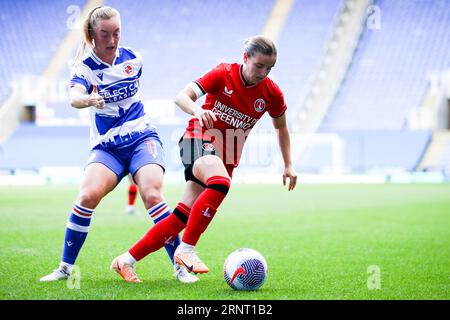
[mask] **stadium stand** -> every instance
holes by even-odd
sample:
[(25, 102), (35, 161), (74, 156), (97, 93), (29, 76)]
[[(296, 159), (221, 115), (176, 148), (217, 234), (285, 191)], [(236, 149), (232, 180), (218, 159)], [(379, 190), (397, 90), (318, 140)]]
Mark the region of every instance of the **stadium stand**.
[(0, 61), (2, 61), (0, 69), (0, 78), (7, 79), (0, 88), (0, 103), (11, 93), (12, 87), (11, 81), (15, 80), (24, 75), (41, 75), (45, 69), (64, 36), (67, 30), (67, 21), (69, 16), (66, 10), (71, 5), (84, 6), (85, 0), (63, 0), (59, 1), (45, 0), (36, 1), (32, 0), (18, 0), (16, 1), (0, 1), (0, 29), (2, 32), (2, 41), (0, 41)]
[(276, 81), (284, 91), (286, 102), (289, 108), (288, 115), (295, 113), (295, 109), (312, 76), (317, 72), (320, 64), (320, 57), (323, 55), (326, 44), (329, 37), (337, 15), (342, 4), (340, 0), (321, 0), (317, 1), (296, 1), (285, 24), (284, 30), (277, 42), (279, 53), (277, 64), (271, 73), (271, 77)]
[[(431, 131), (407, 131), (405, 125), (410, 110), (420, 104), (427, 86), (427, 73), (450, 67), (450, 42), (443, 39), (450, 39), (450, 8), (444, 0), (426, 1), (374, 1), (381, 11), (381, 29), (365, 29), (345, 79), (319, 132), (343, 143), (343, 167), (346, 172), (364, 172), (376, 170), (415, 170), (431, 138)], [(276, 1), (175, 0), (162, 2), (153, 0), (132, 3), (118, 0), (107, 0), (104, 4), (118, 8), (123, 18), (122, 45), (133, 47), (144, 56), (144, 71), (142, 81), (145, 100), (156, 104), (160, 101), (170, 101), (176, 93), (188, 83), (221, 61), (241, 61), (242, 39), (261, 32)], [(297, 0), (292, 7), (278, 40), (279, 58), (271, 76), (284, 91), (290, 119), (318, 69), (322, 55), (338, 18), (343, 0)], [(0, 1), (0, 26), (7, 36), (0, 46), (0, 59), (14, 63), (0, 67), (0, 75), (6, 78), (26, 72), (41, 74), (67, 29), (68, 5), (82, 6), (87, 1), (41, 1), (21, 0), (14, 2)], [(36, 168), (40, 166), (67, 165), (84, 166), (89, 149), (88, 126), (65, 126), (43, 127), (24, 123), (0, 149), (0, 169), (25, 168)], [(318, 172), (333, 166), (333, 143), (319, 143), (308, 146), (295, 162), (298, 172)], [(167, 149), (169, 170), (180, 169), (176, 142), (188, 117), (175, 107), (177, 117), (183, 118), (183, 125), (159, 125), (159, 132)], [(46, 106), (50, 118), (80, 118), (78, 110), (70, 108), (67, 102), (50, 101)], [(242, 166), (247, 169), (256, 166), (251, 158), (259, 147), (250, 140), (244, 152)], [(273, 131), (270, 119), (266, 116), (254, 130), (265, 134)], [(279, 151), (275, 140), (269, 143), (268, 159)], [(450, 147), (442, 161), (442, 169), (450, 166)], [(68, 82), (69, 71), (66, 67), (59, 76), (62, 82)], [(268, 168), (274, 163), (258, 159), (257, 165)], [(0, 90), (0, 101), (9, 92), (3, 86)], [(19, 39), (17, 29), (23, 30)], [(49, 148), (50, 139), (55, 147)], [(33, 36), (33, 30), (41, 31)], [(28, 59), (30, 51), (34, 59)]]
[[(380, 11), (380, 29), (365, 29), (346, 77), (320, 128), (320, 133), (334, 133), (345, 141), (345, 165), (356, 171), (365, 171), (382, 167), (389, 169), (395, 167), (411, 171), (416, 169), (431, 139), (432, 132), (428, 130), (418, 131), (408, 131), (406, 126), (408, 117), (412, 109), (420, 106), (428, 85), (428, 73), (438, 70), (442, 70), (450, 66), (450, 42), (446, 40), (450, 38), (450, 7), (443, 1), (410, 1), (406, 2), (386, 1), (374, 1), (374, 5), (378, 6)], [(300, 170), (314, 170), (322, 166), (321, 161), (329, 161), (330, 157), (324, 155), (325, 146), (315, 146), (300, 161)], [(442, 167), (447, 165), (443, 159)]]
[(123, 44), (134, 48), (144, 56), (144, 76), (142, 84), (147, 97), (172, 99), (187, 83), (198, 77), (217, 64), (222, 61), (240, 61), (242, 42), (246, 37), (260, 33), (273, 5), (273, 1), (253, 1), (249, 0), (239, 1), (232, 1), (220, 0), (216, 1), (200, 0), (191, 1), (173, 0), (162, 3), (156, 0), (136, 2), (131, 6), (126, 2), (118, 0), (110, 0), (105, 3), (118, 9), (121, 13), (123, 24), (122, 36)]
[(410, 1), (374, 1), (375, 5), (379, 6), (381, 15), (380, 29), (365, 29), (345, 80), (321, 127), (320, 131), (325, 132), (348, 130), (400, 130), (405, 129), (407, 119), (411, 110), (420, 105), (428, 85), (427, 77), (430, 72), (450, 67), (450, 8), (447, 1), (431, 1), (414, 0)]

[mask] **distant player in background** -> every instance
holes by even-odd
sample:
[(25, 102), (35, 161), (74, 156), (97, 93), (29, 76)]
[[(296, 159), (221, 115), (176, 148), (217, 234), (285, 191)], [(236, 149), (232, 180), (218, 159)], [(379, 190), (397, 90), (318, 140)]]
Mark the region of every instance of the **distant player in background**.
[(128, 174), (130, 185), (129, 183), (128, 192), (128, 203), (126, 207), (126, 213), (130, 214), (134, 214), (136, 211), (136, 209), (135, 202), (138, 191), (138, 187), (134, 182), (132, 177), (131, 174)]
[[(190, 84), (176, 96), (175, 102), (183, 111), (193, 116), (190, 120), (183, 136), (179, 143), (181, 159), (185, 167), (186, 188), (181, 200), (171, 214), (153, 227), (129, 250), (114, 260), (131, 265), (160, 248), (168, 241), (172, 240), (185, 228), (181, 243), (175, 252), (174, 259), (188, 271), (196, 273), (205, 273), (209, 271), (207, 266), (200, 260), (195, 251), (195, 247), (201, 235), (207, 228), (217, 210), (229, 191), (233, 170), (237, 167), (246, 138), (257, 121), (267, 112), (271, 117), (278, 136), (279, 147), (284, 161), (283, 184), (288, 181), (288, 190), (295, 189), (297, 177), (292, 165), (290, 149), (290, 138), (286, 117), (286, 106), (281, 89), (267, 76), (277, 61), (277, 50), (272, 40), (263, 36), (255, 36), (246, 40), (243, 56), (243, 64), (233, 63), (221, 63), (203, 76)], [(201, 108), (194, 102), (206, 93), (206, 100)], [(115, 270), (128, 282), (128, 275), (120, 270)]]
[[(83, 25), (83, 40), (71, 73), (70, 104), (76, 108), (89, 108), (91, 123), (91, 153), (86, 166), (77, 198), (68, 218), (60, 266), (40, 281), (54, 281), (68, 278), (87, 235), (94, 210), (103, 198), (116, 187), (123, 177), (130, 173), (139, 188), (145, 207), (155, 223), (172, 212), (164, 200), (162, 194), (164, 170), (164, 154), (161, 142), (145, 111), (141, 99), (139, 81), (143, 67), (142, 57), (132, 49), (119, 46), (121, 23), (119, 11), (110, 7), (96, 7), (88, 14)], [(175, 275), (181, 282), (195, 282), (198, 278), (188, 273), (174, 262)], [(164, 244), (173, 263), (174, 250), (180, 242), (177, 236)], [(132, 266), (116, 262), (110, 267), (119, 269), (130, 275), (135, 274)], [(85, 56), (86, 43), (90, 48)], [(129, 278), (138, 283), (141, 280)]]

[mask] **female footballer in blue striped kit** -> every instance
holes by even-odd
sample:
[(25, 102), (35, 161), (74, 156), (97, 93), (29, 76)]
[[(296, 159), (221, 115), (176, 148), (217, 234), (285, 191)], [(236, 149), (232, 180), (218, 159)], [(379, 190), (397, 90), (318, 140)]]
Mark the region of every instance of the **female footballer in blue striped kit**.
[[(89, 230), (91, 219), (95, 209), (103, 198), (116, 187), (123, 177), (130, 173), (138, 187), (145, 206), (155, 223), (170, 214), (171, 210), (164, 200), (162, 194), (164, 171), (164, 153), (161, 142), (155, 129), (151, 124), (141, 101), (139, 82), (142, 72), (142, 57), (132, 49), (119, 46), (121, 30), (121, 21), (119, 11), (110, 7), (96, 7), (88, 14), (83, 25), (83, 40), (71, 72), (70, 104), (77, 109), (89, 108), (91, 124), (91, 150), (78, 195), (68, 218), (60, 266), (50, 274), (41, 278), (41, 282), (67, 279), (77, 258)], [(181, 282), (194, 282), (199, 279), (174, 263), (175, 274)], [(133, 266), (115, 261), (111, 267), (127, 271), (132, 282), (134, 273)], [(173, 264), (173, 254), (180, 241), (179, 238), (165, 246)], [(136, 278), (134, 282), (141, 281)]]

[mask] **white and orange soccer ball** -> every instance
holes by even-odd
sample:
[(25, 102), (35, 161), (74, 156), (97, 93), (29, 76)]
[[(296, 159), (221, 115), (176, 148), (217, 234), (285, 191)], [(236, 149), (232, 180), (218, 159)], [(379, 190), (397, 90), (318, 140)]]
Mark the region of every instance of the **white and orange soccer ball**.
[(248, 248), (240, 248), (229, 254), (225, 261), (223, 269), (225, 280), (230, 287), (238, 291), (243, 290), (247, 291), (252, 290), (256, 290), (262, 286), (266, 279), (268, 268), (265, 258), (256, 250)]

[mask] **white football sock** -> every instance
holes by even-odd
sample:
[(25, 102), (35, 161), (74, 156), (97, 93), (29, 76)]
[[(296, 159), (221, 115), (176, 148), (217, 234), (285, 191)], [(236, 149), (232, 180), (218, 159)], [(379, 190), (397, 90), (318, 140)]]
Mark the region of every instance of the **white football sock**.
[(133, 264), (137, 262), (137, 260), (127, 251), (119, 257), (121, 262), (125, 264), (133, 265)]
[(178, 247), (177, 250), (184, 251), (190, 251), (194, 250), (195, 246), (188, 244), (182, 241), (181, 242)]
[(68, 263), (64, 262), (61, 261), (59, 267), (59, 268), (64, 269), (70, 274), (73, 267), (73, 265)]

